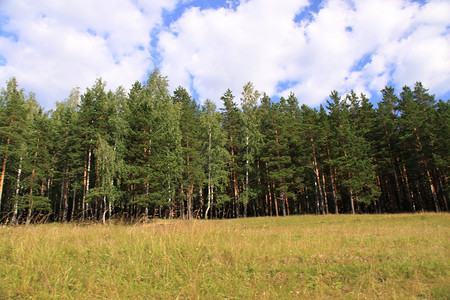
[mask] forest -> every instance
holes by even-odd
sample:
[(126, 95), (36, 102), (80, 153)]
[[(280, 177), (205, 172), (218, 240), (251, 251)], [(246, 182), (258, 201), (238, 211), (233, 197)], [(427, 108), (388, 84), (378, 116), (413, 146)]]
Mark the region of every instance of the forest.
[(313, 108), (300, 104), (295, 95), (273, 101), (264, 93), (258, 92), (250, 81), (238, 97), (227, 89), (221, 98), (222, 108), (218, 109), (212, 100), (207, 100), (201, 105), (181, 86), (170, 94), (167, 78), (156, 68), (145, 82), (135, 82), (130, 89), (107, 90), (105, 81), (99, 79), (83, 93), (75, 87), (65, 101), (57, 102), (54, 110), (46, 111), (39, 105), (33, 93), (26, 94), (14, 77), (9, 80), (0, 95), (0, 223), (9, 225), (51, 222), (91, 221), (104, 223), (114, 220), (145, 220), (153, 218), (203, 219), (318, 214), (399, 213), (403, 212), (448, 211), (450, 132), (449, 100), (438, 100), (419, 82), (398, 92), (389, 86), (381, 90), (381, 99), (375, 108), (365, 95), (354, 92), (344, 95), (332, 91), (324, 106)]

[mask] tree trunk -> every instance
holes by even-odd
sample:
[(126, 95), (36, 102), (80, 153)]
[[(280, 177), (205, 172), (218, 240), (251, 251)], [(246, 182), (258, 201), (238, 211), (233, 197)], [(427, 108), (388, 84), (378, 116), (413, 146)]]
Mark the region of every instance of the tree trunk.
[[(316, 201), (315, 199), (316, 207), (316, 214), (320, 214), (321, 209), (320, 208), (320, 195), (318, 191), (318, 187), (317, 176), (314, 181), (315, 187), (315, 192), (316, 198), (315, 196)], [(316, 196), (319, 195), (319, 197)]]
[(247, 134), (246, 139), (246, 168), (245, 187), (246, 197), (244, 203), (244, 216), (246, 219), (247, 215), (247, 205), (249, 201), (249, 190), (248, 192), (249, 184), (249, 142), (249, 137)]
[(328, 160), (330, 165), (329, 165), (331, 181), (332, 190), (333, 200), (335, 208), (335, 213), (336, 215), (339, 214), (338, 206), (337, 201), (337, 195), (336, 190), (337, 190), (336, 186), (335, 181), (336, 172), (333, 172), (333, 169), (331, 165), (331, 156), (329, 146), (327, 143), (327, 150)]
[[(35, 173), (37, 154), (38, 156), (38, 151), (36, 151), (34, 155), (33, 166), (32, 172), (31, 173), (30, 182), (33, 184), (35, 180)], [(32, 198), (31, 198), (26, 220), (26, 226), (28, 226), (30, 224), (32, 212), (33, 202)], [(29, 195), (32, 196), (33, 194), (33, 186), (31, 186), (30, 189)], [(39, 146), (39, 138), (38, 136), (37, 141), (36, 147), (38, 150)]]
[(110, 200), (108, 203), (109, 218), (108, 220), (110, 225), (112, 218), (113, 212), (112, 208), (112, 204)]
[(237, 176), (235, 170), (233, 173), (234, 192), (234, 216), (235, 218), (239, 218), (239, 194), (237, 182)]
[(208, 154), (208, 183), (207, 208), (205, 212), (205, 219), (208, 219), (208, 214), (210, 210), (211, 204), (211, 198), (212, 194), (211, 187), (211, 174), (212, 170), (211, 169), (211, 159), (212, 161), (211, 154), (211, 149), (212, 139), (211, 128), (209, 128), (209, 135)]
[(210, 218), (208, 216), (211, 206), (212, 190), (212, 188), (209, 184), (208, 186), (208, 199), (207, 208), (205, 212), (205, 219), (206, 219)]
[(417, 128), (413, 127), (417, 139), (419, 148), (421, 152), (422, 157), (422, 161), (425, 167), (427, 176), (427, 180), (430, 186), (430, 190), (432, 195), (432, 197), (436, 212), (439, 212), (440, 210), (437, 198), (436, 189), (433, 182), (432, 181), (430, 172), (425, 155), (421, 141), (420, 137), (417, 131)]
[(63, 222), (67, 222), (68, 220), (68, 190), (69, 186), (68, 175), (68, 165), (66, 165), (65, 171), (63, 177), (63, 184), (64, 186), (61, 192), (62, 194), (62, 199), (63, 211), (62, 220)]
[(106, 207), (107, 207), (106, 202), (106, 196), (103, 196), (103, 208), (102, 221), (103, 225), (106, 225), (106, 215), (108, 211)]
[(280, 194), (280, 198), (282, 206), (282, 213), (285, 218), (286, 215), (286, 208), (285, 197), (285, 193), (283, 190)]
[(149, 209), (148, 206), (146, 206), (144, 212), (144, 222), (147, 222), (148, 220), (149, 213)]
[(60, 190), (60, 197), (59, 206), (58, 215), (57, 219), (61, 222), (65, 221), (64, 220), (64, 198), (65, 190), (64, 192), (65, 184), (65, 175), (64, 173), (62, 180)]
[(300, 195), (300, 199), (299, 197), (297, 208), (298, 214), (301, 214), (302, 210), (301, 199), (303, 198), (304, 192), (304, 188), (299, 191)]
[[(406, 193), (409, 204), (410, 202), (415, 208), (414, 201), (412, 198), (413, 196), (411, 191), (410, 184), (408, 179), (406, 167), (404, 163), (402, 165), (401, 172), (402, 180), (406, 190)], [(402, 207), (399, 208), (402, 210)], [(423, 209), (423, 204), (422, 207)]]
[(354, 202), (352, 189), (350, 189), (350, 200), (352, 212), (352, 214), (355, 214)]
[(199, 193), (198, 195), (200, 199), (200, 207), (197, 211), (197, 212), (194, 216), (196, 219), (202, 216), (203, 214), (204, 200), (203, 194), (203, 190), (201, 186), (199, 188)]
[[(376, 172), (376, 185), (378, 186), (380, 193), (381, 197), (383, 194), (382, 182), (381, 180), (378, 170)], [(375, 209), (376, 213), (381, 213), (381, 206), (379, 202), (380, 201), (375, 201)], [(390, 186), (388, 185), (387, 185), (388, 187)], [(389, 188), (388, 189), (389, 191)]]
[(212, 191), (211, 180), (211, 176), (209, 171), (208, 178), (208, 187), (207, 204), (207, 208), (205, 212), (205, 219), (208, 219), (208, 214), (210, 210), (211, 206)]
[(272, 216), (273, 214), (273, 209), (271, 192), (271, 188), (269, 178), (269, 173), (267, 165), (267, 161), (265, 164), (266, 176), (267, 180), (267, 184), (266, 205), (266, 215)]
[[(214, 201), (214, 184), (211, 189), (211, 203), (215, 202)], [(214, 210), (216, 212), (215, 215), (217, 219), (217, 209), (215, 209), (211, 211), (211, 218), (215, 217), (213, 215)]]
[(432, 195), (433, 202), (435, 207), (435, 211), (438, 212), (440, 212), (440, 208), (438, 202), (436, 190), (431, 178), (431, 175), (429, 170), (427, 166), (426, 173), (427, 173), (427, 177), (430, 188)]
[[(437, 177), (439, 178), (438, 185), (441, 192), (440, 194), (442, 195), (443, 202), (445, 211), (448, 211), (449, 209), (447, 201), (447, 198), (445, 192), (443, 190), (442, 176), (439, 176)], [(436, 170), (438, 174), (439, 175), (440, 171), (439, 169)]]
[(326, 184), (324, 172), (322, 172), (322, 177), (324, 193), (324, 199), (325, 201), (324, 206), (325, 214), (328, 214), (329, 213), (328, 206), (328, 194), (326, 190)]
[(70, 221), (72, 221), (74, 217), (74, 213), (76, 204), (76, 191), (77, 190), (73, 189), (72, 205), (72, 208), (70, 214)]
[(186, 195), (187, 205), (187, 214), (188, 220), (191, 220), (193, 217), (193, 209), (192, 200), (193, 188), (194, 188), (192, 184), (191, 184), (189, 189)]
[[(3, 190), (5, 176), (6, 172), (6, 168), (8, 153), (5, 153), (2, 162), (2, 172), (0, 176), (0, 212), (1, 210), (1, 206)], [(6, 143), (6, 145), (9, 145), (10, 141), (10, 139), (8, 136)]]
[[(233, 169), (232, 174), (232, 179), (234, 195), (233, 204), (233, 213), (235, 218), (239, 218), (239, 204), (238, 206), (239, 194), (238, 190), (237, 177), (236, 170)], [(235, 158), (233, 140), (233, 136), (230, 136), (230, 144), (232, 163), (234, 169), (235, 162)]]
[(15, 195), (14, 205), (13, 209), (13, 213), (11, 223), (12, 225), (16, 225), (17, 221), (18, 211), (18, 201), (20, 186), (20, 178), (22, 170), (22, 156), (20, 156), (19, 162), (19, 166), (17, 174), (16, 188)]
[[(279, 216), (278, 205), (278, 201), (276, 196), (276, 192), (274, 192), (274, 198), (273, 196), (274, 205), (277, 218)], [(275, 190), (274, 188), (273, 186), (273, 190)]]
[(88, 216), (89, 205), (86, 201), (86, 197), (89, 193), (90, 175), (91, 164), (92, 148), (93, 147), (89, 146), (87, 160), (84, 171), (84, 176), (83, 185), (84, 183), (83, 189), (82, 208), (82, 212), (83, 220), (84, 220), (89, 217)]
[[(396, 188), (396, 194), (399, 201), (399, 202), (403, 202), (403, 200), (401, 194), (401, 190), (399, 180), (394, 161), (394, 158), (391, 143), (389, 138), (387, 138), (388, 149), (390, 157), (391, 167), (393, 171)], [(413, 212), (415, 212), (415, 208), (414, 203), (413, 204), (409, 195), (407, 195), (408, 202)], [(387, 134), (388, 136), (388, 132), (384, 132)]]
[(169, 172), (168, 189), (168, 196), (169, 210), (169, 214), (168, 218), (171, 219), (173, 218), (173, 203), (172, 199), (171, 182), (171, 173)]
[(312, 136), (310, 138), (313, 154), (314, 171), (316, 178), (317, 185), (318, 189), (320, 206), (320, 213), (323, 213), (324, 209), (323, 210), (324, 202), (322, 188), (319, 171), (318, 165), (315, 148), (314, 140)]
[(35, 201), (31, 200), (30, 203), (30, 205), (28, 209), (26, 220), (26, 226), (30, 226), (29, 225), (31, 221), (32, 212), (33, 206), (33, 202)]
[[(182, 219), (185, 219), (186, 215), (185, 217), (185, 204), (183, 198), (184, 197), (181, 197), (180, 202), (180, 215)], [(182, 192), (182, 196), (184, 193), (185, 192)]]

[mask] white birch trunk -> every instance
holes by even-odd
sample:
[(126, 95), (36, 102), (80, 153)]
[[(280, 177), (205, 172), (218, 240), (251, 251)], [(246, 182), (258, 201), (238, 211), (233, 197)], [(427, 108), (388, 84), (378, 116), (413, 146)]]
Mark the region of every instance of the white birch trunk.
[(352, 189), (350, 189), (350, 200), (351, 204), (352, 214), (355, 214), (354, 202)]
[(211, 128), (209, 128), (209, 136), (208, 155), (208, 201), (207, 208), (205, 214), (205, 219), (208, 219), (208, 215), (211, 205), (211, 142)]
[(106, 215), (108, 210), (106, 208), (106, 196), (103, 196), (103, 207), (102, 222), (104, 226), (106, 223)]
[[(88, 155), (88, 161), (86, 183), (86, 195), (90, 194), (89, 193), (89, 187), (90, 175), (91, 163), (92, 149), (90, 145)], [(88, 216), (89, 204), (87, 203), (85, 203), (84, 214), (86, 214), (86, 218)]]
[(12, 220), (11, 221), (12, 225), (16, 225), (18, 213), (18, 198), (20, 187), (20, 178), (22, 170), (22, 155), (19, 160), (19, 166), (18, 171), (16, 184), (15, 199), (14, 203)]
[(248, 192), (249, 178), (249, 157), (248, 159), (249, 153), (249, 137), (247, 134), (246, 139), (246, 180), (245, 185), (246, 185), (245, 189), (246, 193), (246, 198), (244, 202), (244, 217), (247, 217), (247, 204), (249, 200), (248, 198), (249, 194)]

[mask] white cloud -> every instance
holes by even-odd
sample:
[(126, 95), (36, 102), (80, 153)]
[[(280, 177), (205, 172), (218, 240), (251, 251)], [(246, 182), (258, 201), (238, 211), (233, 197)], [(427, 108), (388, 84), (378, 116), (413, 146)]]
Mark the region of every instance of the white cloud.
[(72, 0), (63, 1), (51, 0), (30, 1), (22, 0), (1, 2), (3, 14), (8, 15), (8, 22), (2, 27), (3, 31), (13, 35), (13, 37), (0, 37), (0, 54), (6, 60), (6, 64), (0, 67), (0, 82), (4, 82), (12, 76), (16, 77), (20, 85), (28, 91), (34, 91), (43, 106), (51, 108), (56, 100), (62, 100), (68, 96), (72, 87), (79, 86), (83, 89), (94, 84), (96, 78), (101, 76), (107, 82), (110, 89), (122, 85), (128, 88), (135, 80), (143, 79), (149, 69), (153, 68), (150, 53), (150, 31), (161, 22), (161, 9), (174, 9), (177, 0), (141, 1), (115, 0), (107, 1)]
[[(179, 85), (195, 89), (201, 101), (209, 98), (220, 105), (220, 97), (230, 87), (238, 100), (244, 83), (252, 81), (257, 89), (273, 96), (287, 96), (290, 91), (295, 92), (300, 102), (315, 106), (324, 101), (334, 88), (344, 93), (352, 89), (372, 95), (391, 82), (398, 89), (405, 84), (412, 85), (418, 79), (436, 95), (450, 92), (450, 2), (446, 0), (431, 0), (421, 4), (405, 0), (324, 0), (318, 12), (298, 23), (293, 22), (296, 16), (308, 9), (309, 0), (272, 1), (266, 0), (224, 1), (224, 8), (212, 9), (189, 8), (190, 0), (61, 0), (0, 0), (0, 72), (0, 87), (10, 76), (15, 76), (22, 87), (37, 94), (39, 101), (47, 108), (52, 108), (55, 101), (65, 99), (73, 87), (79, 86), (83, 90), (93, 84), (100, 75), (112, 89), (122, 84), (127, 89), (136, 80), (145, 80), (145, 76), (155, 63), (150, 53), (159, 55), (161, 72), (168, 77), (173, 90)], [(166, 28), (162, 27), (162, 10), (176, 10), (177, 4), (186, 9), (179, 19)], [(151, 35), (160, 31), (156, 50), (151, 45)]]
[[(306, 1), (249, 0), (242, 3), (237, 9), (201, 10), (194, 8), (189, 10), (165, 32), (160, 35), (159, 47), (162, 57), (162, 72), (167, 74), (174, 89), (178, 84), (188, 87), (192, 84), (202, 100), (209, 98), (217, 102), (227, 88), (231, 88), (239, 99), (243, 84), (251, 80), (257, 88), (272, 95), (285, 95), (292, 90), (303, 104), (317, 105), (325, 99), (334, 88), (346, 93), (352, 88), (370, 95), (377, 92), (390, 82), (398, 88), (405, 84), (413, 85), (419, 79), (436, 94), (448, 92), (450, 84), (450, 47), (449, 38), (450, 2), (437, 0), (422, 5), (402, 0), (360, 0), (356, 1), (336, 0), (326, 1), (318, 13), (313, 15), (312, 21), (304, 21), (299, 24), (294, 23), (294, 18), (307, 5)], [(276, 90), (280, 82), (297, 83), (280, 92)]]
[(258, 0), (245, 2), (238, 7), (236, 11), (228, 9), (208, 10), (190, 9), (167, 31), (160, 34), (159, 47), (163, 59), (162, 66), (162, 72), (168, 76), (174, 88), (179, 85), (190, 87), (190, 74), (193, 78), (193, 85), (203, 101), (206, 97), (217, 101), (226, 89), (231, 87), (235, 92), (235, 96), (239, 96), (242, 87), (247, 81), (252, 81), (257, 88), (263, 88), (270, 93), (274, 93), (276, 87), (273, 83), (283, 78), (285, 70), (290, 66), (288, 60), (283, 61), (282, 58), (290, 56), (289, 49), (292, 43), (298, 43), (297, 39), (293, 41), (288, 40), (298, 30), (292, 20), (306, 2), (302, 0), (284, 2), (281, 6), (279, 2)]

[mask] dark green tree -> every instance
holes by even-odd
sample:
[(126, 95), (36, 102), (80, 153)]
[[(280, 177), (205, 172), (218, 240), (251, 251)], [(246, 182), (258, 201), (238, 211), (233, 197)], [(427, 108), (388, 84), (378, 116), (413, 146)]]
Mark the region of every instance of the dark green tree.
[[(202, 171), (203, 158), (201, 154), (201, 138), (200, 109), (198, 105), (195, 101), (184, 88), (178, 87), (174, 92), (172, 99), (173, 103), (181, 105), (180, 127), (182, 136), (181, 141), (181, 151), (184, 158), (181, 181), (181, 192), (183, 196), (180, 198), (182, 216), (184, 217), (184, 202), (186, 205), (186, 215), (187, 219), (191, 219), (195, 216), (193, 215), (194, 203), (194, 188), (198, 187), (200, 192), (203, 187), (204, 175)], [(183, 201), (185, 197), (186, 202)]]
[(240, 185), (240, 180), (239, 176), (242, 168), (239, 157), (241, 150), (241, 144), (239, 139), (241, 135), (241, 121), (242, 119), (241, 112), (238, 108), (234, 100), (234, 96), (229, 88), (221, 98), (223, 104), (222, 113), (224, 118), (223, 127), (227, 136), (227, 140), (226, 147), (230, 155), (231, 160), (229, 168), (229, 176), (228, 190), (232, 200), (231, 206), (232, 206), (231, 216), (236, 218), (239, 217), (239, 200), (241, 192)]
[(25, 100), (24, 91), (19, 88), (17, 81), (14, 77), (7, 81), (6, 86), (6, 90), (2, 88), (0, 99), (0, 147), (1, 163), (0, 186), (0, 210), (2, 205), (4, 186), (7, 173), (7, 167), (8, 159), (15, 150), (15, 145), (22, 143), (22, 129), (25, 125), (24, 115), (25, 117)]

